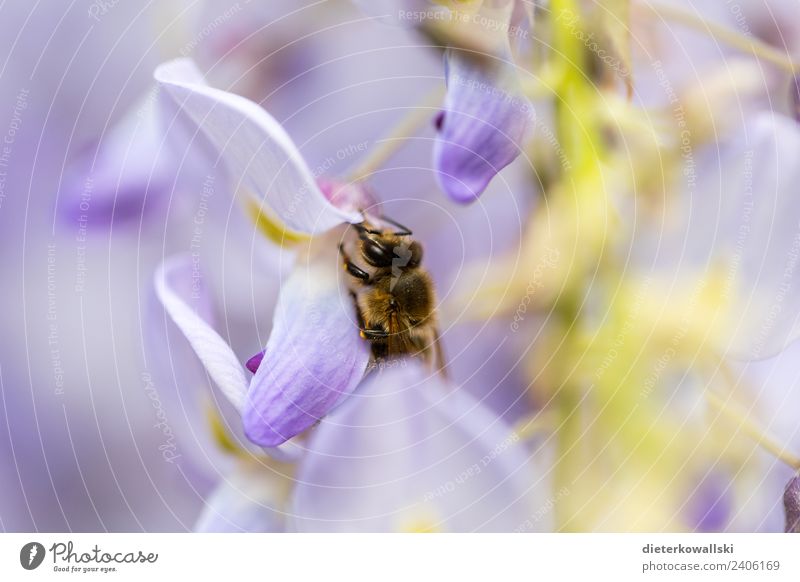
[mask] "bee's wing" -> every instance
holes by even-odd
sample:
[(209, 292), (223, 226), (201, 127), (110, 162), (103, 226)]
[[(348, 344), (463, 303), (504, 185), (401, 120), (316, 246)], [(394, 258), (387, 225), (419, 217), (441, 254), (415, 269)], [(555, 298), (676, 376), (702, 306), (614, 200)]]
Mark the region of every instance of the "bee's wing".
[(396, 355), (412, 354), (416, 351), (409, 336), (400, 324), (396, 314), (392, 314), (387, 321), (387, 326), (388, 338), (387, 342), (389, 355)]
[(415, 344), (412, 348), (412, 353), (416, 353), (420, 354), (426, 363), (435, 371), (447, 378), (447, 373), (442, 344), (438, 328), (436, 325), (429, 325), (422, 334), (415, 336), (411, 343)]
[(447, 374), (442, 345), (438, 328), (435, 324), (430, 324), (422, 334), (411, 334), (400, 325), (397, 316), (393, 314), (387, 322), (388, 329), (387, 350), (387, 355), (420, 355), (431, 368), (446, 378)]
[(432, 342), (428, 346), (426, 350), (432, 352), (430, 361), (435, 371), (439, 372), (445, 379), (448, 376), (447, 371), (440, 334), (439, 333), (438, 327), (433, 327)]

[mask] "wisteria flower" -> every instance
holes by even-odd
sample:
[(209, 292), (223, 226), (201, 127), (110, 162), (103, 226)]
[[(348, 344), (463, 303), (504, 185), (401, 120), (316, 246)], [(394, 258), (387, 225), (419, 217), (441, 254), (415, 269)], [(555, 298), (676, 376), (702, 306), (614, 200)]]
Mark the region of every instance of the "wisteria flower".
[[(785, 70), (787, 62), (750, 40), (756, 63), (729, 59), (725, 75), (699, 77), (692, 88), (683, 75), (676, 81), (660, 61), (649, 62), (653, 79), (645, 75), (648, 109), (637, 98), (637, 76), (633, 68), (632, 95), (619, 95), (616, 84), (598, 83), (605, 76), (585, 38), (596, 31), (597, 10), (569, 1), (552, 2), (549, 24), (555, 47), (550, 66), (561, 72), (553, 91), (558, 142), (564, 158), (546, 184), (547, 206), (535, 208), (520, 252), (493, 263), (488, 285), (483, 267), (476, 267), (476, 278), (465, 277), (464, 301), (495, 318), (504, 312), (512, 331), (527, 334), (522, 346), (534, 398), (547, 404), (532, 422), (547, 423), (549, 413), (567, 420), (553, 429), (559, 452), (557, 487), (568, 486), (572, 492), (558, 520), (561, 529), (720, 529), (742, 521), (741, 503), (748, 498), (748, 475), (757, 474), (760, 466), (733, 453), (761, 446), (783, 460), (788, 458), (737, 411), (747, 397), (734, 372), (738, 358), (753, 359), (775, 354), (797, 338), (798, 308), (789, 291), (796, 283), (796, 165), (788, 162), (800, 146), (795, 120), (763, 109), (772, 85), (754, 82), (754, 73), (768, 61)], [(582, 487), (588, 473), (594, 486)], [(736, 37), (713, 29), (720, 38)], [(781, 93), (785, 111), (789, 95)], [(659, 90), (661, 101), (650, 99)]]
[[(311, 241), (283, 286), (275, 310), (273, 328), (264, 351), (247, 363), (255, 374), (245, 393), (241, 367), (228, 346), (161, 284), (160, 298), (179, 327), (183, 330), (218, 384), (242, 413), (246, 435), (258, 444), (272, 448), (309, 428), (353, 391), (364, 375), (370, 356), (369, 347), (359, 333), (351, 297), (338, 283), (337, 239), (334, 235)], [(362, 222), (361, 212), (372, 205), (364, 188), (316, 181), (293, 143), (280, 125), (259, 106), (239, 96), (208, 87), (191, 61), (182, 60), (162, 65), (155, 74), (169, 105), (192, 123), (216, 147), (229, 175), (240, 177), (242, 184), (257, 194), (282, 223), (280, 238), (286, 238), (288, 228), (294, 233), (321, 234), (346, 222)], [(264, 213), (259, 211), (259, 218), (273, 224)]]

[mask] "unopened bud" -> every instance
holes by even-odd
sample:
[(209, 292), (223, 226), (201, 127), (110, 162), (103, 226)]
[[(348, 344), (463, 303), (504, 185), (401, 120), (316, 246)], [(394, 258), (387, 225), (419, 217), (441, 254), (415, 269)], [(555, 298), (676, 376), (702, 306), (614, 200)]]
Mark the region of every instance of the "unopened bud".
[(791, 479), (787, 485), (784, 493), (785, 525), (785, 533), (800, 533), (800, 475), (796, 475)]

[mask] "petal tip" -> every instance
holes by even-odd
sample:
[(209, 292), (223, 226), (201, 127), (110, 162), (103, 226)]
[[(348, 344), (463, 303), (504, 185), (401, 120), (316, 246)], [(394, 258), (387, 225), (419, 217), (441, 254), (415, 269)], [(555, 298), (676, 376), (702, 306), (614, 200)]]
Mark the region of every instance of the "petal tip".
[(266, 448), (272, 448), (280, 446), (297, 434), (281, 434), (267, 423), (258, 415), (254, 418), (252, 414), (254, 410), (250, 409), (250, 413), (246, 412), (243, 416), (243, 428), (245, 436), (253, 443)]

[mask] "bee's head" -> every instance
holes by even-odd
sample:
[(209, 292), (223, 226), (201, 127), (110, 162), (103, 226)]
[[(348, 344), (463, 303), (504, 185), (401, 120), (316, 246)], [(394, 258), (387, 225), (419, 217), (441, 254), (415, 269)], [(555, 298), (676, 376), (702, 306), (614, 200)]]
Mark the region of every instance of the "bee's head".
[(366, 261), (371, 265), (377, 267), (397, 269), (413, 269), (420, 265), (423, 254), (422, 246), (417, 241), (409, 241), (401, 237), (394, 238), (364, 237), (362, 244), (362, 253)]

